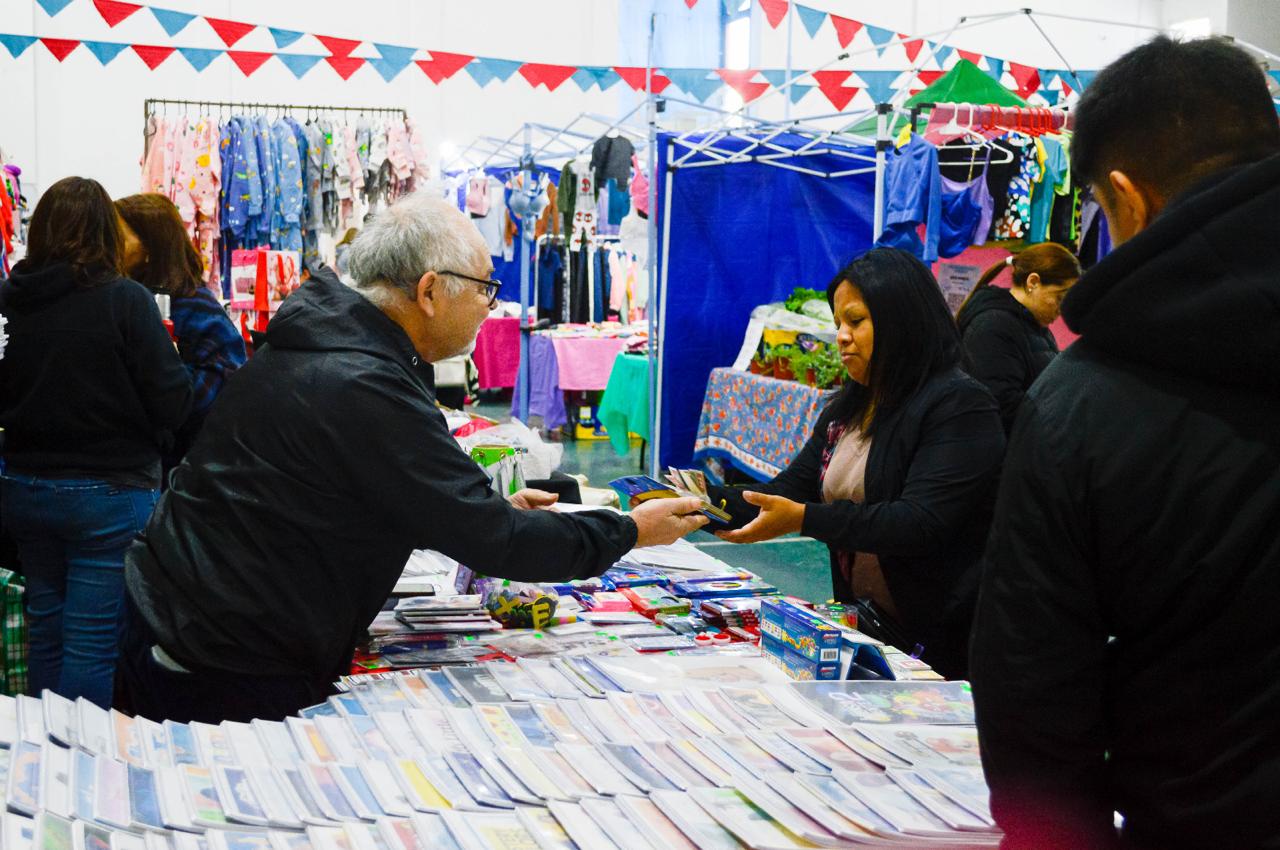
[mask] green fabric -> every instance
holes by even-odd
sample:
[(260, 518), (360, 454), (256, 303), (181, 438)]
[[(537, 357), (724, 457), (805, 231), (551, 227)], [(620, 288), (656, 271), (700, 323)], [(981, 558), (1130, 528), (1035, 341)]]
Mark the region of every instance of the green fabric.
[[(920, 103), (967, 103), (981, 105), (992, 104), (1013, 107), (1028, 107), (1028, 103), (1013, 92), (1006, 88), (969, 60), (961, 59), (945, 74), (928, 87), (907, 99), (902, 106), (908, 109)], [(877, 119), (873, 116), (858, 124), (851, 132), (858, 135), (875, 137)], [(895, 116), (890, 126), (892, 137), (907, 120), (901, 116)]]
[(27, 651), (27, 632), (23, 608), (24, 596), (24, 586), (22, 580), (12, 571), (0, 567), (0, 595), (3, 605), (0, 615), (4, 619), (0, 623), (0, 637), (3, 641), (3, 652), (0, 661), (0, 694), (15, 695), (26, 693), (28, 684)]
[(616, 358), (597, 415), (600, 422), (607, 430), (610, 442), (618, 455), (627, 455), (630, 450), (629, 433), (635, 433), (647, 441), (650, 439), (649, 424), (649, 361), (647, 355), (619, 353)]

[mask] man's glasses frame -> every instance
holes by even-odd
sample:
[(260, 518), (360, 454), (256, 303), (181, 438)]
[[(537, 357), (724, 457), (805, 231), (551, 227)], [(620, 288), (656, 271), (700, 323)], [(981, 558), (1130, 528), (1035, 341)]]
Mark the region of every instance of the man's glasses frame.
[(475, 283), (479, 284), (485, 287), (485, 293), (488, 297), (489, 301), (489, 306), (491, 309), (496, 305), (502, 282), (495, 279), (483, 279), (449, 270), (443, 270), (436, 273), (442, 275), (448, 275), (460, 278)]

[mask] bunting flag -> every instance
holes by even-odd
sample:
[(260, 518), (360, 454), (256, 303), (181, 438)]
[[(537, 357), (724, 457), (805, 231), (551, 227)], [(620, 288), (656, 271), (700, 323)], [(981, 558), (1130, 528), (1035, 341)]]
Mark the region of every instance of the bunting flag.
[(828, 18), (828, 13), (818, 9), (796, 4), (795, 7), (802, 24), (811, 38), (816, 36), (823, 23)]
[(998, 59), (989, 56), (986, 57), (988, 65), (988, 72), (998, 83), (1002, 80), (1004, 68), (1004, 60)]
[(861, 89), (854, 87), (845, 87), (844, 83), (851, 75), (852, 71), (827, 70), (814, 72), (812, 76), (820, 90), (837, 111), (843, 111), (848, 104), (858, 93)]
[(125, 49), (130, 45), (124, 43), (120, 43), (93, 41), (84, 41), (83, 43), (88, 50), (98, 59), (101, 65), (106, 66), (120, 54)]
[(347, 56), (339, 56), (331, 55), (323, 58), (344, 81), (349, 79), (365, 62), (363, 58)]
[(176, 49), (196, 72), (203, 72), (218, 56), (222, 55), (225, 51), (218, 49), (197, 48), (189, 47), (180, 47)]
[(484, 87), (496, 79), (501, 82), (505, 82), (521, 68), (524, 63), (516, 61), (495, 58), (477, 57), (475, 61), (465, 66), (467, 72), (479, 86)]
[(786, 16), (790, 5), (789, 0), (756, 0), (771, 28), (776, 29)]
[(704, 103), (718, 92), (722, 86), (719, 79), (712, 76), (708, 69), (700, 68), (671, 68), (662, 71), (676, 87), (699, 102)]
[(364, 60), (371, 67), (387, 82), (391, 82), (403, 71), (406, 66), (399, 66), (381, 57), (371, 57)]
[(959, 49), (956, 49), (956, 53), (963, 59), (969, 61), (975, 65), (979, 65), (983, 59), (981, 54)]
[(204, 16), (204, 19), (229, 49), (232, 47), (246, 35), (254, 29), (255, 25), (246, 23), (215, 18)]
[(855, 72), (862, 81), (868, 93), (876, 103), (884, 103), (890, 101), (896, 89), (894, 83), (903, 72), (898, 70), (880, 70), (876, 71), (861, 71)]
[(93, 0), (93, 4), (108, 26), (113, 28), (143, 7), (139, 5), (115, 0)]
[(61, 12), (73, 0), (36, 0), (47, 15), (51, 17), (55, 16)]
[(1041, 86), (1041, 77), (1039, 71), (1035, 67), (1009, 62), (1009, 70), (1017, 85), (1017, 94), (1025, 99), (1031, 94), (1039, 90)]
[(431, 51), (429, 54), (431, 58), (427, 60), (415, 60), (417, 64), (434, 84), (438, 84), (445, 80), (450, 78), (475, 58), (470, 55), (451, 53), (440, 51)]
[(371, 58), (366, 60), (385, 81), (390, 82), (404, 70), (413, 60), (416, 49), (374, 42), (374, 46), (380, 54), (379, 58)]
[[(803, 78), (791, 85), (787, 90), (788, 95), (793, 103), (797, 103), (807, 95), (815, 86), (808, 82), (808, 78)], [(779, 89), (788, 81), (788, 73), (785, 69), (761, 70), (761, 74), (775, 89)], [(793, 71), (790, 76), (796, 79), (802, 72)]]
[(60, 63), (81, 43), (79, 40), (41, 37), (39, 40)]
[(944, 68), (946, 62), (952, 55), (955, 49), (949, 45), (930, 42), (930, 46), (933, 52), (933, 56), (937, 63), (939, 68)]
[(277, 53), (276, 57), (294, 74), (295, 78), (301, 79), (307, 73), (324, 57), (318, 55)]
[(590, 73), (595, 79), (597, 85), (602, 92), (608, 90), (618, 83), (622, 81), (621, 77), (612, 67), (592, 67), (584, 66), (582, 70)]
[(175, 48), (166, 46), (132, 44), (132, 49), (147, 66), (153, 71), (171, 55), (175, 52)]
[(1046, 89), (1040, 89), (1035, 94), (1042, 98), (1049, 106), (1055, 106), (1058, 102), (1059, 96), (1059, 92)]
[(832, 14), (829, 16), (836, 32), (839, 43), (842, 48), (847, 48), (857, 34), (862, 29), (863, 25), (860, 21), (853, 20)]
[(334, 57), (348, 57), (362, 43), (358, 40), (346, 39), (337, 37), (321, 35), (315, 36)]
[[(624, 81), (634, 90), (638, 92), (646, 92), (646, 68), (640, 67), (633, 67), (615, 66), (614, 69)], [(660, 94), (671, 84), (671, 80), (658, 70), (654, 69), (652, 75), (652, 90), (654, 94)]]
[(581, 91), (586, 92), (590, 90), (592, 86), (597, 85), (597, 80), (591, 68), (583, 67), (577, 70), (571, 77), (571, 78)]
[(698, 0), (685, 0), (686, 5), (690, 10), (695, 6)]
[(915, 63), (924, 46), (923, 40), (917, 38), (913, 40), (909, 35), (900, 33), (898, 36), (906, 52), (909, 62)]
[(275, 54), (267, 52), (247, 51), (236, 51), (228, 50), (227, 55), (236, 65), (246, 77), (250, 76)]
[(944, 75), (946, 72), (942, 70), (920, 70), (916, 75), (918, 80), (926, 87), (931, 85)]
[(716, 73), (723, 82), (735, 91), (742, 97), (744, 104), (749, 103), (756, 99), (769, 89), (769, 83), (752, 82), (758, 71), (749, 69), (745, 70), (717, 69)]
[(282, 49), (293, 44), (305, 34), (298, 31), (268, 27), (269, 31), (277, 48)]
[(0, 42), (8, 51), (13, 59), (19, 58), (37, 39), (33, 36), (28, 36), (9, 34), (0, 34)]
[(882, 57), (886, 48), (895, 37), (895, 33), (890, 30), (873, 26), (869, 24), (863, 24), (864, 29), (868, 34), (876, 50), (877, 55)]
[(1073, 75), (1069, 70), (1064, 78), (1064, 83), (1069, 79), (1073, 83), (1072, 90), (1083, 91), (1091, 84), (1098, 71), (1092, 71), (1076, 70)]
[(1269, 70), (1268, 72), (1269, 76), (1273, 79), (1278, 86), (1280, 86), (1280, 70)]
[(178, 11), (152, 7), (148, 7), (153, 16), (169, 36), (173, 37), (183, 30), (191, 21), (195, 19), (196, 15)]
[(554, 91), (579, 70), (576, 66), (555, 65), (538, 63), (526, 63), (519, 68), (519, 72), (534, 89), (539, 85), (543, 85), (550, 91)]

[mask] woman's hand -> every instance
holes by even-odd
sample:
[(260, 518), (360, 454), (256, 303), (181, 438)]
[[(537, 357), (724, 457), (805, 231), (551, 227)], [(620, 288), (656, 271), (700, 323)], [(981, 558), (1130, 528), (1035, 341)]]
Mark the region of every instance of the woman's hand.
[(745, 501), (760, 508), (758, 516), (744, 527), (735, 531), (716, 532), (718, 537), (732, 543), (752, 543), (770, 540), (786, 534), (800, 531), (803, 525), (805, 510), (804, 504), (792, 501), (783, 497), (748, 491), (742, 494)]

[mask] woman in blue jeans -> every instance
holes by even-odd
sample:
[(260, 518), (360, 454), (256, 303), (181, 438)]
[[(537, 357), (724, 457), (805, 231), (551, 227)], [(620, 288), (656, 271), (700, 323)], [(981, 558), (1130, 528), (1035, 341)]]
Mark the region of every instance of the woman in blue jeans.
[(122, 275), (123, 236), (118, 215), (106, 191), (94, 180), (72, 177), (57, 182), (44, 193), (32, 216), (26, 257), (0, 287), (0, 310), (6, 318), (9, 340), (0, 363), (0, 425), (4, 430), (0, 515), (17, 546), (27, 585), (30, 687), (34, 695), (46, 688), (72, 699), (82, 696), (105, 708), (111, 705), (123, 586), (123, 556), (130, 541), (144, 528), (159, 494), (161, 450), (189, 414), (192, 392), (190, 382), (149, 290)]

